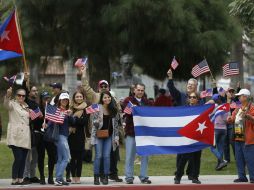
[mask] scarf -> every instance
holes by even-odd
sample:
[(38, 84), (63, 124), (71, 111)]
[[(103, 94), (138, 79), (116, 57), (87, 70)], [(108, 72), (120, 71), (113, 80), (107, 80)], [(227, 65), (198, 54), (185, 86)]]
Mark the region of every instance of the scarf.
[(79, 118), (81, 117), (84, 112), (84, 110), (87, 106), (86, 102), (83, 102), (80, 104), (73, 103), (73, 108), (72, 106), (73, 112), (73, 116), (75, 116)]

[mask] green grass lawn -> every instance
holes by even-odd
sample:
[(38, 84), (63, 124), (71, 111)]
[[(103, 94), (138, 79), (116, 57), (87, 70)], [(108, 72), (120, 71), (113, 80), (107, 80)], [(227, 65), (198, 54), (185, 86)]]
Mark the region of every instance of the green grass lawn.
[[(149, 169), (148, 174), (151, 176), (161, 176), (174, 175), (176, 162), (175, 155), (165, 155), (161, 156), (151, 156), (149, 160)], [(236, 174), (236, 168), (234, 159), (231, 158), (231, 163), (225, 168), (221, 171), (215, 171), (215, 166), (217, 162), (215, 157), (212, 154), (209, 149), (205, 149), (202, 153), (201, 162), (201, 170), (200, 168), (201, 175), (223, 175), (232, 174), (230, 175)], [(6, 145), (6, 144), (0, 141), (0, 179), (5, 178), (11, 178), (11, 169), (13, 160), (13, 156), (10, 149)], [(4, 138), (6, 135), (6, 129), (8, 118), (8, 114), (4, 108), (0, 104), (0, 113), (2, 117)], [(120, 155), (121, 159), (118, 165), (119, 175), (124, 175), (124, 166), (125, 154), (124, 147), (121, 147)], [(91, 164), (84, 163), (83, 166), (82, 176), (93, 176), (93, 165)], [(135, 165), (135, 175), (139, 175), (139, 169), (140, 165)], [(47, 157), (45, 160), (45, 173), (47, 177), (47, 163), (46, 165)], [(37, 177), (39, 174), (37, 171)]]
[[(149, 169), (148, 174), (151, 176), (165, 176), (174, 175), (175, 169), (175, 161), (176, 163), (175, 155), (165, 155), (161, 156), (151, 156), (149, 160)], [(216, 160), (208, 148), (202, 152), (201, 163), (201, 175), (223, 175), (236, 174), (235, 161), (231, 162), (228, 166), (221, 171), (215, 171)], [(11, 151), (6, 145), (5, 143), (0, 143), (0, 179), (5, 178), (11, 178), (11, 169), (13, 158)], [(91, 164), (84, 163), (83, 166), (82, 176), (93, 176), (93, 165)], [(121, 149), (121, 159), (118, 165), (119, 175), (124, 175), (124, 166), (125, 154), (123, 146)], [(135, 165), (135, 175), (139, 175), (139, 169), (140, 165)], [(47, 157), (45, 160), (45, 172), (47, 177)], [(38, 170), (36, 175), (39, 176)]]

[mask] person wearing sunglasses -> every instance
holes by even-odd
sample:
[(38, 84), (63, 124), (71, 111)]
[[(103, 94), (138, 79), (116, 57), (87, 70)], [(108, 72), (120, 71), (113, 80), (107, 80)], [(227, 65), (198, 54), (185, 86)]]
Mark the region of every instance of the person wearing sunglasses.
[[(184, 174), (184, 169), (187, 163), (188, 162), (189, 162), (189, 166), (187, 166), (191, 168), (189, 175), (190, 176), (192, 176), (192, 183), (201, 184), (201, 183), (198, 178), (199, 177), (200, 169), (201, 150), (200, 149), (199, 151), (188, 153), (181, 154), (181, 158), (178, 162), (177, 167), (177, 169), (175, 173), (175, 184), (180, 184), (181, 179)], [(199, 105), (200, 98), (197, 92), (193, 92), (189, 94), (187, 100), (187, 104), (190, 106), (195, 106)]]
[[(189, 95), (194, 92), (197, 92), (198, 82), (195, 78), (190, 78), (187, 83), (186, 86), (186, 91), (180, 91), (175, 87), (173, 78), (173, 74), (171, 69), (169, 69), (167, 73), (168, 79), (167, 87), (168, 87), (170, 94), (172, 97), (174, 101), (174, 105), (178, 106), (182, 106), (187, 104)], [(192, 180), (193, 178), (191, 175), (192, 171), (190, 170), (192, 169), (189, 164), (186, 171), (187, 176), (188, 175), (188, 180)], [(177, 166), (178, 164), (182, 157), (182, 154), (177, 154), (176, 163)], [(179, 183), (177, 182), (181, 180), (175, 178), (175, 183)], [(201, 104), (203, 103), (201, 99), (200, 105)]]
[(28, 106), (25, 102), (26, 93), (24, 89), (19, 89), (16, 91), (15, 98), (11, 100), (12, 92), (12, 86), (7, 91), (6, 95), (4, 98), (4, 104), (5, 108), (7, 108), (9, 116), (9, 120), (7, 130), (7, 145), (11, 148), (14, 157), (14, 161), (12, 167), (12, 185), (24, 185), (23, 176), (25, 165), (26, 157), (28, 152), (31, 148), (31, 136), (29, 124), (29, 111)]

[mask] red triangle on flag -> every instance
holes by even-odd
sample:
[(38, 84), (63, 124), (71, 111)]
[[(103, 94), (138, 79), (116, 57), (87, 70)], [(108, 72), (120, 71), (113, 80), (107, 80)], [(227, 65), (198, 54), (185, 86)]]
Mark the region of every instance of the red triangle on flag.
[(221, 105), (216, 109), (219, 110), (224, 110), (225, 112), (229, 112), (230, 110), (230, 104), (229, 103), (225, 103)]
[(2, 27), (6, 27), (2, 29), (4, 29), (0, 35), (0, 49), (6, 50), (7, 51), (11, 51), (22, 54), (22, 50), (21, 48), (19, 35), (17, 26), (15, 10), (5, 21), (1, 26)]
[(200, 114), (200, 115), (178, 131), (178, 133), (182, 135), (191, 139), (199, 141), (204, 143), (213, 145), (214, 143), (214, 125), (211, 121), (209, 115), (210, 114), (213, 112), (215, 106), (213, 104), (211, 107), (204, 112)]

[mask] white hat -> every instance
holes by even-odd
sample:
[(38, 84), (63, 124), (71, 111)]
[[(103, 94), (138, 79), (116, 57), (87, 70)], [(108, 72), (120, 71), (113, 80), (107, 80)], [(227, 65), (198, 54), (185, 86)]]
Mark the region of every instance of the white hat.
[(59, 97), (59, 100), (68, 99), (69, 101), (69, 94), (67, 93), (61, 93)]
[(243, 95), (250, 96), (250, 91), (247, 89), (242, 89), (236, 94), (234, 95), (238, 96)]

